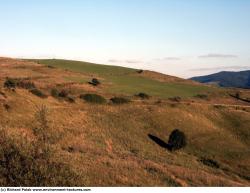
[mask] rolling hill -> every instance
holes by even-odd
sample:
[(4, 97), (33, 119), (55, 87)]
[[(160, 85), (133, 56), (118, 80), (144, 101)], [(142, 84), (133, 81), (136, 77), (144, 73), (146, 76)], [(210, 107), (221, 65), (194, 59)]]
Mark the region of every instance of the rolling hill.
[[(200, 84), (193, 81), (149, 71), (140, 71), (134, 69), (94, 64), (84, 62), (64, 60), (22, 60), (6, 58), (0, 58), (0, 185), (7, 186), (163, 186), (250, 186), (250, 133), (249, 129), (250, 119), (250, 104), (229, 96), (239, 90), (242, 97), (249, 98), (250, 94), (248, 90), (221, 88)], [(186, 147), (176, 151), (171, 151), (165, 147), (171, 132), (176, 129), (182, 130), (187, 139)], [(127, 99), (125, 103), (114, 103), (114, 97)], [(100, 85), (89, 84), (94, 77), (100, 81)], [(138, 93), (148, 94), (149, 98), (139, 97)], [(86, 100), (86, 94), (94, 98)]]
[(222, 87), (229, 87), (246, 88), (250, 88), (250, 69), (249, 71), (231, 72), (224, 71), (217, 73), (205, 76), (194, 77), (190, 79), (196, 81), (197, 81), (201, 83), (216, 84)]

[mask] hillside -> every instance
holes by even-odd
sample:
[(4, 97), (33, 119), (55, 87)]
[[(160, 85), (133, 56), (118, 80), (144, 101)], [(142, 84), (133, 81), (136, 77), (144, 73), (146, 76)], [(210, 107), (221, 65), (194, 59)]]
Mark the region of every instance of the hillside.
[[(250, 98), (250, 92), (246, 90), (220, 88), (199, 84), (192, 81), (153, 72), (127, 68), (93, 64), (84, 62), (61, 60), (20, 60), (5, 58), (0, 58), (0, 127), (1, 131), (0, 140), (0, 186), (7, 186), (136, 186), (250, 186), (250, 131), (248, 126), (250, 122), (250, 107), (249, 103), (235, 99), (229, 95), (239, 91), (244, 98)], [(170, 151), (161, 144), (167, 143), (170, 133), (177, 128), (184, 132), (187, 138), (187, 146), (177, 151)], [(96, 101), (85, 100), (85, 94), (97, 94), (103, 97), (104, 101), (95, 99)], [(109, 99), (117, 97), (129, 100), (122, 104), (116, 104)], [(98, 79), (101, 84), (95, 86), (89, 83), (94, 78)], [(150, 96), (145, 98), (136, 96), (139, 92)]]
[(231, 87), (246, 88), (250, 88), (250, 69), (249, 71), (231, 72), (229, 72), (225, 71), (209, 75), (205, 76), (194, 77), (190, 79), (201, 83), (216, 84), (223, 87)]

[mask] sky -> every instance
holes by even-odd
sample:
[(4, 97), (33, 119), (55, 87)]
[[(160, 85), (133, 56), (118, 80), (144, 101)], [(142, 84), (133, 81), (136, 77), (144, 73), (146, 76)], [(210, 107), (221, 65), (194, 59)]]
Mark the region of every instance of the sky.
[(230, 71), (250, 70), (250, 0), (208, 0), (204, 1), (198, 0), (35, 0), (0, 0), (0, 56), (20, 58), (57, 58), (78, 60), (152, 70), (168, 74), (186, 78), (194, 76), (203, 75), (225, 70)]

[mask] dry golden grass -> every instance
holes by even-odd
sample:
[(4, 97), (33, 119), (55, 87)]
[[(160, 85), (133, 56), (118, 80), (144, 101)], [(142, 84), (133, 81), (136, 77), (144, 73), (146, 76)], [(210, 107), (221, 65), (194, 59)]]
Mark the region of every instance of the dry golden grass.
[[(132, 97), (133, 102), (125, 105), (113, 105), (109, 103), (103, 105), (89, 104), (78, 98), (74, 103), (70, 103), (63, 99), (59, 100), (50, 96), (45, 99), (33, 95), (27, 90), (18, 88), (13, 91), (3, 88), (3, 84), (7, 76), (15, 78), (29, 78), (37, 87), (49, 95), (51, 88), (57, 87), (61, 89), (67, 89), (76, 97), (83, 93), (98, 93), (109, 99), (112, 95), (103, 91), (102, 87), (98, 88), (91, 86), (87, 82), (79, 83), (79, 81), (70, 80), (64, 77), (90, 79), (92, 75), (71, 72), (55, 68), (50, 68), (29, 62), (20, 61), (12, 59), (0, 59), (1, 70), (0, 75), (0, 126), (15, 140), (26, 140), (30, 142), (38, 140), (34, 130), (38, 125), (35, 115), (39, 107), (45, 105), (48, 109), (47, 115), (48, 127), (46, 143), (54, 150), (50, 158), (53, 162), (66, 164), (73, 172), (80, 176), (78, 185), (95, 186), (249, 186), (250, 161), (249, 142), (250, 136), (248, 126), (250, 122), (250, 112), (246, 103), (239, 103), (244, 105), (245, 110), (226, 105), (231, 104), (239, 105), (237, 101), (226, 96), (220, 102), (211, 96), (210, 102), (194, 98), (185, 100), (179, 103), (164, 100), (160, 103), (156, 103), (157, 96), (145, 101), (138, 100)], [(149, 139), (148, 134), (154, 135), (167, 142), (168, 136), (174, 128), (179, 128), (187, 135), (188, 143), (186, 148), (177, 152), (169, 152)], [(199, 161), (202, 156), (218, 161), (220, 168), (213, 168), (205, 165)], [(214, 107), (214, 103), (222, 103), (226, 106)], [(11, 108), (7, 110), (3, 104), (8, 104)]]

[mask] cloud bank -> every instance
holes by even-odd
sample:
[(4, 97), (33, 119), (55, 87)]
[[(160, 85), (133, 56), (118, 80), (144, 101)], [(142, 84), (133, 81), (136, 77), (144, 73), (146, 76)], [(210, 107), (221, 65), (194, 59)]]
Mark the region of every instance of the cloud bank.
[(203, 55), (197, 57), (199, 58), (237, 58), (238, 56), (237, 55), (227, 54), (206, 54), (208, 55)]

